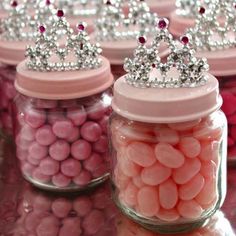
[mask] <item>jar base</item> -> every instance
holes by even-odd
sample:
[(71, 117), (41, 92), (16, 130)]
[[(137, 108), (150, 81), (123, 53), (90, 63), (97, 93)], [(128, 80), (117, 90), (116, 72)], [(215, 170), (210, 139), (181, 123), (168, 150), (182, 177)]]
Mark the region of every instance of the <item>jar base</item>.
[(109, 178), (109, 174), (106, 174), (101, 177), (96, 179), (95, 179), (85, 186), (78, 187), (80, 186), (76, 185), (70, 185), (66, 187), (57, 187), (57, 186), (39, 182), (28, 176), (24, 175), (23, 176), (25, 179), (27, 181), (33, 185), (34, 186), (42, 190), (54, 192), (80, 192), (88, 190), (94, 188), (103, 183)]
[(180, 223), (176, 224), (166, 223), (159, 224), (153, 220), (143, 217), (136, 213), (131, 209), (123, 205), (113, 193), (113, 199), (116, 205), (121, 211), (121, 212), (129, 218), (137, 223), (146, 229), (157, 233), (164, 234), (173, 234), (186, 233), (205, 226), (207, 225), (209, 221), (211, 216), (216, 212), (214, 211), (213, 211), (203, 218), (190, 223)]

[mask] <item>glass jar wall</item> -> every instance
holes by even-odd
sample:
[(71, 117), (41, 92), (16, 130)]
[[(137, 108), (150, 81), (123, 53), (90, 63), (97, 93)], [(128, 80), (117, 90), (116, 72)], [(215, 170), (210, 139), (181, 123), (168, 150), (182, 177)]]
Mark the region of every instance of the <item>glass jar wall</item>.
[(24, 176), (28, 181), (41, 188), (49, 190), (67, 191), (80, 190), (97, 184), (107, 179), (108, 173), (108, 149), (107, 124), (110, 112), (111, 94), (109, 89), (104, 92), (84, 98), (65, 100), (45, 100), (19, 95), (16, 100), (15, 113), (16, 121), (15, 134), (16, 140), (17, 156), (20, 161), (21, 169)]
[(147, 228), (163, 233), (181, 232), (190, 230), (201, 225), (220, 208), (224, 200), (226, 193), (226, 147), (227, 123), (224, 115), (221, 111), (217, 111), (204, 118), (186, 122), (178, 123), (146, 123), (133, 121), (116, 114), (111, 117), (110, 124), (112, 148), (113, 169), (112, 174), (112, 180), (114, 188), (113, 194), (116, 203), (123, 212)]

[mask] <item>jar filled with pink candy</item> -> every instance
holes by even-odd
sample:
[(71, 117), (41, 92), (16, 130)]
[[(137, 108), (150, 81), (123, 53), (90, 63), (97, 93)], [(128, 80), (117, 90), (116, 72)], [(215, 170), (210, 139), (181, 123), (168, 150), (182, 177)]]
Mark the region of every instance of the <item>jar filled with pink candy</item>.
[[(112, 170), (113, 196), (116, 203), (122, 212), (146, 228), (162, 233), (181, 233), (202, 226), (221, 206), (226, 196), (226, 166), (227, 144), (227, 122), (224, 114), (220, 109), (222, 103), (217, 79), (207, 72), (208, 65), (205, 59), (195, 57), (194, 52), (189, 45), (191, 40), (186, 36), (182, 36), (179, 44), (175, 43), (167, 28), (169, 22), (165, 19), (160, 19), (158, 25), (157, 36), (153, 42), (153, 48), (147, 48), (145, 43), (140, 43), (134, 53), (135, 57), (126, 59), (125, 64), (127, 74), (116, 81), (114, 87), (114, 98), (112, 104), (114, 112), (110, 120), (110, 127), (112, 150)], [(170, 45), (170, 52), (166, 63), (160, 63), (156, 48), (163, 41)]]
[[(54, 191), (74, 191), (86, 189), (104, 181), (108, 175), (108, 150), (107, 123), (111, 110), (111, 94), (110, 87), (113, 83), (113, 78), (110, 69), (110, 65), (107, 59), (99, 55), (101, 51), (99, 45), (91, 44), (83, 23), (78, 23), (78, 32), (76, 33), (70, 28), (62, 10), (58, 10), (57, 17), (50, 30), (43, 25), (39, 26), (38, 33), (35, 45), (28, 47), (26, 54), (28, 58), (17, 66), (17, 78), (15, 86), (20, 95), (16, 99), (15, 117), (16, 117), (15, 137), (17, 153), (23, 176), (37, 187)], [(59, 48), (57, 40), (62, 40), (61, 36), (64, 32), (63, 40), (66, 40)]]

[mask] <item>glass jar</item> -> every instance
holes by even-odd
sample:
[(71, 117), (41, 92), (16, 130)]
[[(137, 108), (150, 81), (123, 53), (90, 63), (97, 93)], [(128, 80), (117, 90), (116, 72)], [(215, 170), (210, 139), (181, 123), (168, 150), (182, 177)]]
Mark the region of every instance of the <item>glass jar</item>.
[(162, 233), (178, 233), (191, 230), (202, 225), (222, 206), (226, 193), (226, 166), (227, 144), (227, 123), (224, 113), (219, 110), (223, 100), (219, 97), (218, 83), (215, 77), (209, 75), (209, 80), (206, 85), (192, 88), (140, 88), (129, 85), (125, 80), (125, 76), (117, 80), (114, 86), (114, 97), (112, 106), (115, 111), (110, 120), (110, 130), (113, 162), (112, 169), (113, 196), (116, 203), (122, 212), (147, 228)]
[(14, 82), (16, 73), (16, 69), (15, 66), (12, 66), (4, 64), (0, 64), (0, 76), (1, 80), (0, 84), (1, 88), (0, 97), (0, 122), (2, 125), (3, 134), (8, 136), (12, 136), (13, 134), (13, 129), (12, 110), (12, 106), (14, 98), (16, 94), (16, 91), (14, 86)]
[(25, 61), (18, 65), (18, 69), (17, 80), (15, 85), (20, 94), (16, 97), (15, 115), (16, 119), (15, 138), (18, 159), (20, 160), (21, 170), (24, 177), (36, 186), (47, 190), (62, 191), (74, 191), (83, 190), (94, 186), (106, 180), (108, 176), (108, 162), (109, 158), (108, 151), (107, 123), (111, 110), (111, 92), (110, 87), (113, 83), (113, 78), (110, 71), (110, 65), (107, 59), (102, 58), (102, 66), (96, 69), (90, 70), (62, 72), (45, 72), (31, 71), (25, 67)]
[(219, 80), (221, 95), (223, 99), (223, 103), (222, 108), (227, 118), (228, 124), (228, 158), (229, 164), (235, 164), (236, 162), (236, 87), (235, 76), (225, 76), (223, 77), (219, 76), (218, 78)]

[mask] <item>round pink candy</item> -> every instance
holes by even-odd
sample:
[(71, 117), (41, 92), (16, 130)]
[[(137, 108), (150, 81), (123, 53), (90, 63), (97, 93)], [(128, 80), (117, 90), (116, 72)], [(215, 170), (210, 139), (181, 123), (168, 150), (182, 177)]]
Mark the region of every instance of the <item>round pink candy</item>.
[(79, 129), (80, 128), (74, 127), (72, 133), (71, 134), (67, 139), (68, 142), (72, 143), (79, 139), (80, 138), (80, 134)]
[(84, 108), (81, 107), (80, 109), (67, 109), (67, 117), (72, 121), (75, 126), (79, 126), (83, 124), (86, 120), (87, 118), (87, 114)]
[(60, 187), (66, 187), (70, 184), (71, 180), (69, 177), (67, 177), (64, 175), (60, 173), (57, 174), (52, 177), (52, 181), (55, 186)]
[(61, 164), (61, 172), (65, 175), (69, 177), (74, 177), (78, 175), (79, 175), (79, 174), (81, 170), (81, 166), (80, 162), (74, 159), (70, 158), (66, 160), (64, 160)]
[(108, 151), (108, 138), (106, 136), (102, 135), (97, 142), (93, 143), (93, 150), (96, 152), (103, 153)]
[(97, 120), (101, 119), (104, 115), (106, 111), (105, 107), (104, 106), (101, 102), (97, 102), (99, 103), (92, 105), (94, 106), (91, 106), (88, 108), (87, 109), (88, 118), (92, 120)]
[(50, 156), (54, 159), (58, 161), (60, 161), (64, 160), (69, 156), (70, 152), (70, 146), (67, 141), (62, 140), (58, 140), (50, 146), (49, 151)]
[(36, 132), (36, 129), (35, 129), (30, 126), (26, 124), (22, 127), (22, 128), (20, 132), (20, 137), (24, 139), (25, 140), (30, 141), (34, 141)]
[(57, 236), (59, 231), (59, 222), (57, 218), (53, 216), (50, 216), (43, 218), (38, 226), (36, 230), (38, 236)]
[(70, 136), (73, 132), (74, 127), (71, 121), (69, 120), (64, 120), (60, 121), (57, 121), (54, 123), (52, 128), (55, 135), (60, 138), (65, 139), (69, 137), (70, 137)]
[(99, 119), (98, 123), (102, 129), (102, 131), (105, 135), (106, 133), (107, 135), (108, 127), (109, 116), (104, 116), (100, 121)]
[(95, 122), (89, 121), (85, 123), (84, 123), (82, 127), (81, 128), (81, 136), (86, 140), (90, 142), (94, 142), (98, 141), (101, 135), (102, 135), (102, 131), (101, 127)]
[(80, 139), (80, 140), (77, 141), (72, 144), (71, 149), (71, 154), (75, 159), (80, 160), (84, 160), (88, 158), (90, 156), (92, 148), (91, 147), (90, 143), (85, 140)]
[(56, 136), (54, 134), (50, 125), (45, 125), (39, 128), (38, 129), (36, 133), (36, 140), (39, 144), (47, 146), (48, 145), (50, 145), (56, 141)]
[(40, 168), (38, 168), (34, 170), (32, 174), (32, 178), (42, 183), (46, 183), (50, 181), (50, 176), (46, 175), (45, 175), (41, 172)]
[(82, 231), (80, 227), (80, 219), (78, 217), (74, 218), (76, 217), (71, 218), (73, 217), (69, 218), (67, 218), (67, 219), (63, 221), (63, 225), (60, 229), (59, 235), (57, 236), (78, 236), (82, 235)]
[(36, 142), (33, 142), (29, 147), (29, 154), (32, 158), (37, 159), (42, 159), (47, 156), (48, 152), (48, 148), (45, 146), (43, 146)]
[(83, 170), (82, 170), (79, 175), (73, 178), (73, 182), (79, 186), (84, 186), (90, 183), (90, 182), (92, 178), (92, 177), (89, 171)]
[(40, 161), (39, 159), (36, 159), (32, 157), (29, 155), (27, 157), (27, 161), (31, 164), (37, 166), (39, 165)]
[(40, 110), (41, 111), (37, 110), (34, 110), (30, 109), (32, 110), (27, 110), (25, 114), (25, 119), (26, 123), (32, 127), (33, 128), (38, 128), (44, 124), (46, 120), (46, 115), (44, 111)]
[(80, 217), (84, 217), (89, 214), (92, 209), (93, 205), (92, 202), (89, 197), (78, 197), (78, 198), (74, 200), (73, 204), (73, 208), (77, 213)]
[(25, 163), (22, 163), (21, 170), (23, 174), (27, 176), (31, 176), (33, 172), (36, 167), (33, 165), (27, 162), (23, 162)]
[(83, 165), (85, 169), (91, 172), (92, 172), (99, 168), (99, 167), (103, 162), (103, 158), (101, 157), (102, 156), (96, 153), (92, 153), (90, 157), (86, 160), (84, 161)]
[(42, 160), (41, 161), (39, 165), (41, 172), (46, 175), (54, 175), (59, 172), (60, 168), (59, 162), (55, 160), (50, 157), (47, 157)]
[(59, 218), (65, 218), (69, 213), (72, 209), (72, 205), (70, 201), (63, 198), (58, 198), (60, 199), (56, 199), (52, 204), (52, 211), (55, 216)]
[(34, 212), (42, 214), (42, 213), (46, 213), (50, 211), (51, 207), (51, 202), (52, 204), (50, 197), (49, 199), (47, 195), (36, 194), (38, 195), (34, 196), (33, 201), (34, 199), (33, 204)]

